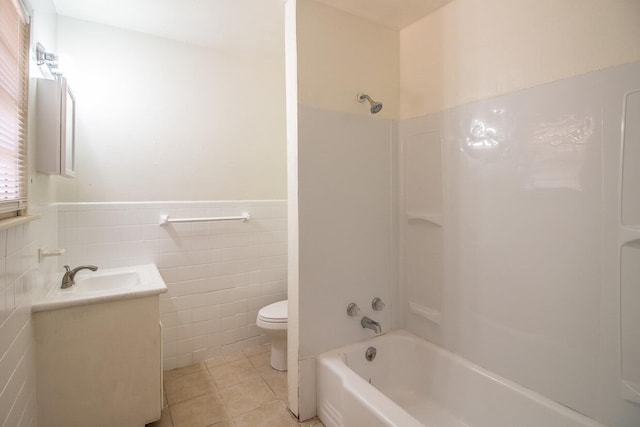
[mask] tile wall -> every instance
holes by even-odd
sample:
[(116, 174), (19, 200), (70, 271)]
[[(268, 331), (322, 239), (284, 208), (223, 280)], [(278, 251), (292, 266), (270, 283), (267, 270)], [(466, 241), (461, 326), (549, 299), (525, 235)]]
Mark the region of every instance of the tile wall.
[(34, 209), (42, 217), (38, 220), (0, 231), (0, 424), (8, 426), (37, 426), (36, 411), (35, 368), (34, 343), (30, 310), (31, 302), (42, 289), (56, 267), (56, 260), (46, 259), (40, 264), (36, 253), (40, 247), (51, 248), (56, 244), (56, 212), (54, 208)]
[[(263, 306), (286, 298), (287, 239), (286, 201), (244, 201), (238, 202), (95, 203), (59, 204), (58, 223), (59, 245), (67, 250), (59, 265), (95, 264), (103, 268), (149, 263), (156, 263), (170, 291), (161, 297), (161, 312), (163, 327), (163, 365), (165, 370), (188, 365), (221, 354), (240, 350), (244, 347), (269, 340), (255, 325), (256, 313)], [(252, 219), (247, 222), (220, 222), (159, 225), (160, 214), (175, 217), (235, 216), (248, 211)]]

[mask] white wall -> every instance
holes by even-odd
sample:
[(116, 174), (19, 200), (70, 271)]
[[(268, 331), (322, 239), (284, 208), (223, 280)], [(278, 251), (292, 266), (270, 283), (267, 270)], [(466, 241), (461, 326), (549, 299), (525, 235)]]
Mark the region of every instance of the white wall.
[(298, 91), (300, 103), (309, 106), (355, 114), (368, 114), (368, 103), (360, 104), (355, 101), (357, 93), (362, 92), (369, 94), (373, 99), (384, 103), (383, 110), (375, 117), (392, 119), (397, 117), (399, 97), (399, 69), (398, 32), (311, 0), (299, 0), (297, 4), (298, 14), (297, 38), (298, 42)]
[(284, 53), (257, 56), (238, 51), (217, 50), (61, 16), (58, 23), (58, 53), (69, 65), (65, 71), (77, 99), (77, 177), (66, 185), (60, 195), (61, 201), (231, 200), (282, 199), (286, 197), (286, 162), (284, 76)]
[(455, 0), (440, 9), (402, 30), (400, 34), (401, 105), (400, 118), (405, 119), (439, 111), (473, 101), (511, 92), (568, 77), (640, 59), (640, 3), (636, 0), (579, 0), (547, 1), (525, 0), (511, 2), (500, 0)]
[[(59, 244), (67, 250), (59, 263), (72, 265), (93, 264), (103, 268), (152, 263), (157, 266), (168, 287), (168, 293), (161, 295), (161, 318), (163, 325), (163, 366), (165, 370), (189, 365), (220, 354), (236, 351), (259, 342), (265, 342), (268, 338), (255, 324), (258, 310), (266, 305), (286, 298), (286, 201), (244, 201), (240, 202), (106, 203), (60, 204), (59, 209)], [(166, 214), (176, 217), (234, 216), (246, 211), (252, 216), (248, 222), (229, 222), (159, 225), (159, 215)]]
[[(349, 318), (345, 311), (350, 301), (359, 304), (363, 313), (380, 322), (384, 331), (392, 328), (396, 268), (394, 227), (396, 127), (390, 118), (397, 114), (398, 50), (398, 33), (312, 1), (297, 0), (297, 44), (298, 84), (296, 145), (292, 153), (298, 176), (290, 178), (297, 181), (298, 250), (291, 259), (297, 259), (298, 299), (299, 415), (302, 420), (315, 415), (315, 355), (333, 348), (374, 335), (360, 326), (360, 318)], [(357, 92), (365, 92), (385, 104), (382, 113), (370, 116), (368, 106), (356, 102)], [(370, 301), (375, 297), (381, 297), (387, 304), (385, 311), (373, 313)]]

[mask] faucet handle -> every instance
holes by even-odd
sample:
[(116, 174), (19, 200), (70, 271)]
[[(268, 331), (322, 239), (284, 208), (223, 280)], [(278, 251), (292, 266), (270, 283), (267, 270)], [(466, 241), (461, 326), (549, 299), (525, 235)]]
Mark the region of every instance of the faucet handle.
[(69, 265), (64, 265), (64, 269), (65, 267), (66, 272), (70, 272), (71, 270), (71, 269)]
[(348, 306), (346, 311), (349, 317), (358, 317), (360, 314), (360, 309), (356, 303), (350, 303)]
[(373, 310), (377, 311), (381, 311), (382, 310), (385, 308), (385, 304), (382, 300), (381, 298), (375, 297), (372, 301), (372, 306)]

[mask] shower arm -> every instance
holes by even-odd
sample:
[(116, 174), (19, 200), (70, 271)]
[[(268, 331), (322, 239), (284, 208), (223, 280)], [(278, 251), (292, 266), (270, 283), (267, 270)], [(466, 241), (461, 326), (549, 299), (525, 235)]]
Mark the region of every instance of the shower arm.
[(375, 101), (368, 95), (367, 94), (359, 93), (357, 97), (358, 102), (363, 103), (365, 100), (368, 101), (372, 106)]

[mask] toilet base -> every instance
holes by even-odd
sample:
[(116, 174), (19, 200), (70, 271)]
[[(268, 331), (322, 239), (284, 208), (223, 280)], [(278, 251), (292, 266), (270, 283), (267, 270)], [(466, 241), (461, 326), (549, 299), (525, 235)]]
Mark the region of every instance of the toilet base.
[(272, 334), (271, 351), (271, 356), (270, 363), (271, 367), (279, 371), (287, 371), (287, 339), (286, 334)]

